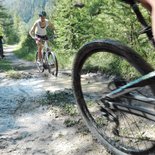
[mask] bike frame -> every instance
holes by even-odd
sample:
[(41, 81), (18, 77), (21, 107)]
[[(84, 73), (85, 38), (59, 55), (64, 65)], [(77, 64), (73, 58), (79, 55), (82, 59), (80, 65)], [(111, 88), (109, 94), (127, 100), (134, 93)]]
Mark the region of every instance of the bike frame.
[(45, 51), (49, 51), (48, 40), (42, 40), (44, 41), (43, 50), (45, 49)]
[[(147, 117), (147, 118), (155, 121), (155, 114), (149, 108), (145, 107), (137, 107), (130, 105), (123, 105), (114, 101), (115, 98), (119, 97), (126, 98), (130, 99), (131, 98), (139, 101), (148, 103), (153, 104), (155, 105), (155, 98), (149, 98), (144, 96), (138, 95), (136, 95), (132, 93), (129, 93), (140, 87), (142, 87), (148, 85), (151, 87), (154, 94), (155, 96), (155, 71), (153, 71), (149, 73), (133, 81), (132, 81), (125, 85), (120, 87), (121, 88), (116, 89), (101, 99), (101, 101), (106, 102), (107, 102), (108, 106), (109, 106), (112, 108), (119, 109), (126, 112), (133, 113), (136, 115), (143, 116), (141, 117)], [(138, 7), (137, 3), (133, 0), (123, 0), (126, 2), (130, 5), (136, 15), (139, 22), (140, 22), (144, 29), (144, 34), (145, 32), (148, 38), (152, 43), (155, 48), (155, 42), (153, 38), (152, 31), (151, 29), (148, 29), (149, 27), (144, 18)], [(143, 111), (149, 115), (145, 116), (147, 115), (144, 116)], [(102, 107), (102, 104), (101, 105)]]
[(48, 59), (48, 50), (49, 52), (48, 42), (49, 41), (45, 40), (43, 49), (43, 53), (45, 50), (45, 61), (49, 60)]
[(52, 51), (53, 50), (49, 49), (48, 42), (49, 40), (53, 40), (54, 37), (51, 38), (47, 40), (43, 40), (44, 42), (44, 47), (43, 45), (42, 54), (44, 50), (45, 52), (45, 59), (46, 63), (48, 59), (48, 52), (52, 52), (51, 53), (55, 59), (55, 56)]

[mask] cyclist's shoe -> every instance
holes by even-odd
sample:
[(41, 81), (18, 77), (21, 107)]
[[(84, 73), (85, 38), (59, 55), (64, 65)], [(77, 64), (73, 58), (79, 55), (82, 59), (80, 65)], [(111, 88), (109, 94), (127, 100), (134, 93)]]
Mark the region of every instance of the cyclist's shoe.
[(43, 65), (42, 61), (38, 60), (37, 59), (37, 63), (39, 66), (43, 66)]

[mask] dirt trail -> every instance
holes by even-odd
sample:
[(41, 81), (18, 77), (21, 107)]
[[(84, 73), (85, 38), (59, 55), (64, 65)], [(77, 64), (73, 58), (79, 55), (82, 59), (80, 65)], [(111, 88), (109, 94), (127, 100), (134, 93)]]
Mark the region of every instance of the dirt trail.
[[(78, 114), (74, 115), (71, 115), (69, 109), (67, 114), (67, 107), (72, 107), (77, 112), (77, 110), (72, 92), (71, 85), (71, 78), (69, 71), (60, 71), (58, 78), (51, 76), (47, 73), (38, 73), (34, 63), (21, 60), (16, 57), (13, 53), (15, 46), (9, 46), (4, 49), (5, 51), (6, 59), (12, 62), (12, 66), (16, 69), (19, 74), (20, 78), (18, 79), (12, 79), (8, 77), (6, 73), (0, 71), (0, 77), (1, 81), (0, 86), (0, 154), (3, 155), (109, 155), (105, 150), (92, 136)], [(47, 101), (43, 98), (48, 99), (49, 96), (48, 104), (46, 103)]]

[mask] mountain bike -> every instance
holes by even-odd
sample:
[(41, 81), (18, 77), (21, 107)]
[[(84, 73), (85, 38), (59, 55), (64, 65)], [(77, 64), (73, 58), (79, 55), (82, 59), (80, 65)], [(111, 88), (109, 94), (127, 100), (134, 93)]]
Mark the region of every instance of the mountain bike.
[(57, 76), (58, 74), (58, 63), (57, 58), (54, 52), (49, 48), (48, 43), (49, 40), (53, 40), (55, 37), (54, 35), (53, 37), (49, 37), (49, 38), (45, 40), (46, 39), (41, 39), (43, 42), (44, 43), (42, 51), (42, 60), (41, 60), (43, 64), (41, 66), (38, 62), (38, 51), (36, 54), (36, 64), (39, 71), (40, 72), (44, 72), (44, 70), (48, 69), (49, 73), (54, 74), (52, 75)]
[[(75, 57), (73, 65), (72, 80), (74, 94), (79, 110), (83, 117), (89, 129), (97, 138), (112, 154), (121, 155), (148, 155), (152, 154), (155, 155), (155, 83), (155, 72), (153, 67), (148, 63), (137, 53), (129, 47), (117, 41), (106, 39), (108, 40), (98, 40), (90, 42), (81, 47)], [(155, 43), (153, 39), (151, 27), (148, 25), (140, 11), (138, 4), (133, 0), (123, 0), (131, 6), (138, 20), (141, 24), (143, 28), (143, 33), (145, 33), (155, 48)], [(122, 64), (127, 68), (121, 72)], [(102, 61), (106, 61), (107, 65), (102, 66)], [(109, 63), (106, 58), (113, 60)], [(112, 67), (115, 73), (111, 73)]]

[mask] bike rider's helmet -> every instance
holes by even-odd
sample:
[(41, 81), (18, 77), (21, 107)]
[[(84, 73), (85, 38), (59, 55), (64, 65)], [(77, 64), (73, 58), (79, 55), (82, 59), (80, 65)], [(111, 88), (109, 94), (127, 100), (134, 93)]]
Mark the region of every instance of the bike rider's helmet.
[(46, 17), (46, 12), (45, 11), (41, 11), (39, 14), (39, 17), (43, 17), (42, 16)]

